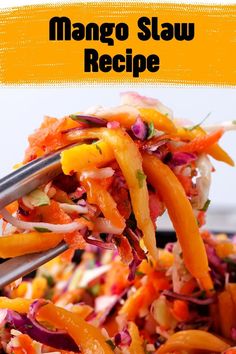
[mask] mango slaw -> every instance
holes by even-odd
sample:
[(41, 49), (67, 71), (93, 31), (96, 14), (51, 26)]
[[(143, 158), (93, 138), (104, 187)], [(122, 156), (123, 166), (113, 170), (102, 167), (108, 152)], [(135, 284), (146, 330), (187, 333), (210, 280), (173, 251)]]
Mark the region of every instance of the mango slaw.
[[(203, 228), (208, 207), (210, 203), (208, 197), (212, 174), (214, 170), (212, 158), (234, 166), (233, 160), (218, 144), (225, 131), (234, 130), (234, 124), (222, 124), (205, 130), (202, 126), (184, 126), (173, 118), (173, 113), (159, 101), (132, 93), (122, 94), (121, 106), (113, 108), (97, 107), (59, 119), (46, 117), (41, 126), (29, 138), (29, 143), (23, 163), (31, 161), (46, 154), (65, 148), (61, 155), (62, 173), (53, 180), (8, 206), (0, 212), (3, 219), (0, 241), (0, 258), (9, 258), (52, 248), (64, 240), (69, 244), (69, 250), (59, 257), (39, 268), (34, 276), (16, 282), (4, 288), (0, 300), (0, 349), (9, 354), (38, 353), (115, 353), (119, 354), (170, 353), (176, 354), (193, 353), (236, 353), (236, 250), (235, 238), (230, 239), (225, 235), (214, 235)], [(177, 240), (161, 249), (156, 246), (158, 235), (158, 220), (166, 210), (176, 232)], [(79, 249), (82, 256), (76, 262)]]

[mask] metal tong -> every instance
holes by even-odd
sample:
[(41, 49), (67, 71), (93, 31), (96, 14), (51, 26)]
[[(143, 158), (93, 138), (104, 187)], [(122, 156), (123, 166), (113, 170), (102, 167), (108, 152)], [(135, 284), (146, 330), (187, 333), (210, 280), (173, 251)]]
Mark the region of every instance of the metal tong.
[[(6, 176), (0, 179), (0, 210), (12, 202), (29, 193), (38, 187), (48, 182), (57, 176), (62, 172), (60, 161), (60, 151), (37, 159), (23, 166)], [(9, 259), (0, 265), (0, 288), (25, 275), (28, 274), (40, 266), (68, 249), (68, 247), (65, 242), (61, 242), (59, 245), (52, 249), (43, 252), (25, 255)]]

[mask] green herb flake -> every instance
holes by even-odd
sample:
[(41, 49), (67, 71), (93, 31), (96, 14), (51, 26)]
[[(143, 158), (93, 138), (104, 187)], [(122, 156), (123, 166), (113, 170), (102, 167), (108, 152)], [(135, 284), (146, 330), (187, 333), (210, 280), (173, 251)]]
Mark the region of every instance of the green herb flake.
[(29, 325), (25, 325), (26, 328), (31, 329), (33, 328), (33, 325), (27, 324)]
[(97, 297), (99, 295), (101, 287), (100, 284), (97, 284), (87, 289), (89, 293), (95, 297)]
[(89, 218), (84, 215), (81, 215), (81, 217), (85, 219), (85, 220), (94, 224), (94, 221), (90, 220)]
[(45, 298), (47, 300), (52, 300), (53, 296), (54, 296), (54, 292), (53, 288), (49, 289), (48, 290), (46, 293)]
[(151, 352), (147, 350), (148, 341), (145, 339), (143, 343), (143, 347), (144, 351), (145, 354), (153, 354)]
[(100, 148), (101, 147), (96, 144), (95, 145), (96, 149), (98, 150), (101, 155), (102, 155), (102, 149)]
[(69, 117), (74, 120), (77, 121), (79, 121), (83, 123), (87, 123), (87, 121), (80, 116), (75, 114), (71, 114)]
[(151, 139), (155, 134), (155, 129), (153, 121), (152, 123), (151, 121), (148, 125), (148, 134), (147, 139)]
[(117, 347), (116, 346), (111, 339), (107, 340), (106, 339), (106, 343), (110, 346), (113, 351), (115, 351), (113, 350)]
[(26, 199), (27, 199), (32, 206), (36, 207), (49, 205), (50, 204), (50, 200), (46, 193), (39, 189), (36, 189), (24, 197)]
[(236, 261), (235, 260), (228, 257), (227, 257), (223, 259), (223, 261), (231, 265), (236, 266)]
[(209, 198), (205, 203), (202, 209), (199, 210), (205, 212), (207, 211), (209, 206), (211, 202), (211, 201)]
[(145, 275), (146, 274), (140, 271), (136, 270), (135, 274), (137, 275), (135, 276), (140, 276), (140, 277)]
[(208, 118), (211, 114), (211, 112), (209, 112), (206, 116), (206, 117), (202, 119), (199, 123), (189, 128), (187, 128), (187, 130), (192, 131), (196, 129), (202, 125)]
[(44, 277), (47, 281), (48, 286), (51, 287), (55, 284), (53, 277), (51, 275), (43, 274), (42, 277)]
[(47, 229), (48, 228), (38, 227), (34, 227), (35, 230), (41, 233), (51, 232), (51, 230)]
[(146, 179), (146, 175), (144, 174), (142, 170), (138, 169), (136, 172), (136, 177), (138, 181), (139, 187), (140, 188), (144, 187), (143, 186), (143, 183)]
[(199, 297), (202, 299), (206, 299), (207, 295), (206, 291), (204, 290), (202, 291), (201, 292), (201, 293)]

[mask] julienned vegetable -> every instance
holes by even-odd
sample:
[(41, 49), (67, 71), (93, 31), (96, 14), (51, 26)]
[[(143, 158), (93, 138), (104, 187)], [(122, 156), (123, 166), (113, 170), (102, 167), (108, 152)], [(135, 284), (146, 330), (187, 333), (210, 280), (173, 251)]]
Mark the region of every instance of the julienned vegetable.
[(143, 239), (149, 253), (153, 259), (157, 259), (157, 252), (155, 242), (155, 230), (152, 222), (150, 216), (148, 197), (148, 190), (142, 166), (142, 158), (138, 149), (127, 133), (120, 129), (110, 129), (104, 131), (102, 135), (107, 143), (111, 146), (117, 161), (123, 174), (129, 189), (130, 196), (134, 214), (136, 219), (138, 228), (143, 232)]
[[(95, 108), (60, 119), (46, 117), (40, 128), (30, 137), (24, 163), (50, 152), (66, 147), (61, 155), (62, 173), (45, 185), (1, 210), (2, 224), (2, 235), (0, 239), (0, 258), (6, 258), (49, 249), (63, 240), (70, 246), (68, 251), (41, 267), (33, 278), (21, 279), (1, 290), (0, 305), (0, 349), (9, 354), (42, 354), (53, 352), (65, 354), (69, 351), (87, 353), (148, 354), (192, 352), (233, 354), (236, 343), (236, 324), (235, 319), (236, 297), (236, 248), (234, 239), (229, 240), (226, 235), (214, 235), (202, 229), (209, 204), (209, 189), (214, 168), (209, 156), (232, 165), (233, 161), (218, 144), (222, 134), (235, 126), (229, 122), (203, 129), (200, 125), (186, 127), (173, 120), (173, 113), (158, 100), (140, 96), (135, 93), (122, 94), (122, 104), (114, 108)], [(156, 224), (166, 209), (175, 229), (178, 241), (166, 245), (165, 249), (157, 249), (156, 240), (160, 242)], [(78, 256), (77, 249), (86, 250)]]
[(84, 354), (94, 353), (103, 354), (112, 354), (112, 351), (109, 346), (106, 342), (104, 337), (99, 329), (89, 324), (81, 317), (68, 311), (58, 307), (56, 307), (52, 304), (47, 304), (39, 309), (38, 314), (38, 319), (45, 321), (50, 324), (57, 328), (65, 327), (69, 335), (73, 338), (75, 342), (81, 349)]
[[(116, 160), (117, 161), (127, 183), (134, 213), (138, 226), (143, 233), (143, 237), (144, 243), (151, 256), (155, 259), (157, 258), (157, 253), (155, 243), (155, 231), (150, 216), (148, 201), (148, 192), (146, 182), (146, 177), (143, 171), (142, 164), (142, 157), (136, 145), (125, 131), (120, 128), (114, 129), (95, 128), (93, 129), (87, 129), (84, 134), (80, 135), (84, 138), (88, 138), (95, 137), (104, 139), (105, 143), (109, 145), (113, 153)], [(70, 149), (62, 153), (62, 167), (65, 173), (64, 164), (67, 164), (67, 154), (70, 155)]]
[(61, 155), (61, 160), (63, 168), (63, 172), (66, 174), (71, 174), (82, 171), (83, 169), (87, 169), (97, 167), (99, 167), (108, 163), (114, 159), (113, 153), (106, 143), (101, 141), (94, 144), (84, 144), (77, 146), (65, 151)]
[(159, 193), (167, 208), (169, 215), (174, 227), (182, 249), (184, 262), (189, 271), (199, 282), (203, 289), (208, 290), (213, 290), (213, 285), (209, 273), (209, 267), (204, 244), (199, 232), (198, 226), (189, 201), (181, 184), (169, 167), (164, 164), (154, 156), (146, 154), (143, 157), (143, 162), (144, 170), (148, 177), (150, 182)]
[(43, 233), (37, 232), (33, 232), (29, 233), (19, 234), (14, 234), (6, 236), (2, 236), (0, 239), (0, 258), (9, 258), (31, 253), (40, 252), (54, 247), (60, 243), (63, 239), (64, 235), (63, 234), (59, 234), (47, 232)]
[(166, 353), (167, 354), (173, 351), (180, 350), (192, 350), (190, 349), (199, 350), (206, 350), (210, 352), (222, 353), (231, 346), (226, 342), (209, 333), (202, 331), (191, 330), (179, 332), (170, 337), (170, 338), (164, 346), (157, 351), (157, 354), (162, 354)]

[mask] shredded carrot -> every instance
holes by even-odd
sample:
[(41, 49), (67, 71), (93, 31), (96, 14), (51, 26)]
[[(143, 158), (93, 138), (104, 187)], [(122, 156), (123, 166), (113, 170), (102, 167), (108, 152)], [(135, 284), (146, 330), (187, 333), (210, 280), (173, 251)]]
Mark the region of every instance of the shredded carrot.
[(24, 161), (25, 163), (30, 161), (47, 153), (57, 150), (62, 147), (68, 144), (69, 141), (63, 131), (80, 126), (80, 124), (68, 117), (59, 120), (55, 118), (49, 117), (45, 117), (43, 122), (39, 129), (36, 130), (33, 134), (29, 136), (28, 140), (29, 142), (29, 146), (26, 151)]
[(224, 132), (223, 128), (218, 130), (217, 131), (210, 133), (212, 134), (198, 136), (195, 138), (190, 142), (174, 148), (173, 150), (175, 151), (182, 152), (189, 152), (189, 153), (193, 152), (197, 152), (199, 153), (204, 152), (218, 142), (219, 140), (222, 136)]
[(35, 354), (35, 350), (32, 344), (33, 342), (33, 340), (27, 335), (25, 334), (21, 334), (18, 336), (18, 340), (23, 350), (23, 353), (31, 354)]
[(186, 321), (188, 320), (190, 315), (188, 305), (186, 301), (180, 300), (175, 300), (173, 304), (173, 310), (172, 312), (174, 316), (175, 316), (177, 320), (182, 321)]
[(64, 239), (65, 241), (70, 247), (71, 248), (75, 250), (78, 249), (85, 249), (86, 245), (86, 243), (82, 235), (77, 231), (73, 232), (65, 234)]
[(192, 278), (185, 283), (183, 285), (180, 290), (180, 293), (186, 295), (192, 294), (194, 290), (195, 289), (196, 289), (198, 285), (197, 284), (196, 279)]
[(108, 191), (102, 186), (101, 186), (99, 182), (93, 179), (85, 179), (81, 182), (87, 192), (87, 196), (89, 203), (95, 204), (99, 206), (100, 209), (106, 218), (110, 221), (112, 225), (123, 230), (125, 227), (125, 220), (120, 214), (117, 208), (117, 204), (116, 203)]
[[(106, 280), (104, 286), (104, 292), (106, 295), (119, 294), (127, 287), (128, 287), (130, 283), (128, 280), (129, 269), (127, 265), (119, 261), (114, 261), (112, 266), (108, 271), (106, 274)], [(115, 283), (114, 279), (116, 279)]]
[[(17, 211), (18, 207), (18, 201), (15, 201), (13, 202), (5, 207), (5, 208), (8, 212), (12, 214)], [(2, 218), (1, 214), (0, 216), (0, 220)]]
[(54, 224), (66, 224), (71, 222), (71, 220), (70, 216), (63, 211), (60, 207), (60, 206), (56, 201), (52, 200), (51, 199), (50, 204), (51, 205), (42, 206), (35, 208), (37, 217), (39, 221), (41, 221)]
[(158, 296), (159, 292), (165, 290), (169, 289), (170, 285), (168, 279), (161, 273), (152, 270), (149, 274), (146, 284), (143, 285), (137, 289), (135, 293), (130, 296), (126, 301), (119, 313), (127, 316), (127, 320), (134, 321), (138, 314), (141, 309), (147, 309), (151, 304)]

